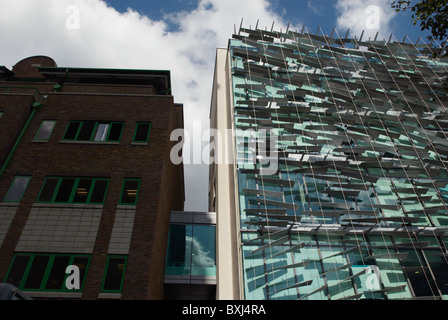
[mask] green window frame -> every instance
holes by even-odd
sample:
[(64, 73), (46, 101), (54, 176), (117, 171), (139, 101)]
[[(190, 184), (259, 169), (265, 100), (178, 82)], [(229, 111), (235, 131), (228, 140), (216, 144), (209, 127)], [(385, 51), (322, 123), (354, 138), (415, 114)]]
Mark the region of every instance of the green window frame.
[(135, 130), (133, 139), (132, 141), (136, 143), (147, 143), (149, 139), (149, 136), (152, 124), (151, 122), (137, 122)]
[(26, 190), (31, 179), (31, 176), (15, 176), (12, 182), (8, 191), (5, 196), (4, 201), (7, 202), (20, 202), (22, 199)]
[(127, 255), (108, 255), (107, 260), (102, 282), (101, 288), (101, 292), (118, 293), (122, 291), (127, 262)]
[(48, 141), (52, 133), (57, 122), (56, 120), (43, 120), (40, 126), (35, 135), (34, 140), (47, 141)]
[(112, 121), (96, 121), (87, 120), (83, 121), (69, 121), (69, 122), (63, 136), (62, 141), (79, 141), (102, 142), (119, 142), (121, 138), (124, 126), (124, 122)]
[(104, 203), (108, 188), (110, 179), (108, 178), (71, 177), (46, 177), (36, 202), (41, 203), (60, 203), (83, 204), (104, 204)]
[[(79, 292), (83, 291), (87, 273), (89, 268), (90, 260), (91, 256), (86, 254), (53, 254), (31, 253), (16, 253), (10, 265), (4, 281), (13, 285), (24, 291), (66, 292)], [(80, 289), (68, 289), (66, 286), (66, 281), (70, 274), (64, 272), (69, 265), (74, 265), (78, 266), (80, 273)]]
[(122, 205), (136, 205), (137, 203), (139, 190), (140, 188), (140, 182), (141, 182), (140, 178), (125, 178), (123, 182), (122, 187), (119, 204)]

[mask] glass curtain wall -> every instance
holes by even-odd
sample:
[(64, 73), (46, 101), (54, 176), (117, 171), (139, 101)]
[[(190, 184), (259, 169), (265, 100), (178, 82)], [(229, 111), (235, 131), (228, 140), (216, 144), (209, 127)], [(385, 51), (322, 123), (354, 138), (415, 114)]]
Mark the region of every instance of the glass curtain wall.
[(238, 174), (239, 208), (243, 249), (243, 274), (246, 299), (338, 300), (343, 299), (448, 299), (448, 266), (446, 242), (448, 182), (447, 158), (448, 154), (448, 105), (443, 87), (448, 68), (447, 60), (432, 59), (433, 48), (424, 43), (415, 44), (395, 41), (365, 41), (340, 37), (335, 31), (332, 37), (318, 34), (241, 29), (229, 43), (231, 65)]

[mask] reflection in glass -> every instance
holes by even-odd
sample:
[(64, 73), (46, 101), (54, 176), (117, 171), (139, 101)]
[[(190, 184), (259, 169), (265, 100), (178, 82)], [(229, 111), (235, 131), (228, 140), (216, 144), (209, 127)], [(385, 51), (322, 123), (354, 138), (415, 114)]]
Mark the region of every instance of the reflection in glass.
[(30, 179), (30, 177), (15, 177), (15, 178), (9, 191), (4, 200), (7, 201), (20, 201), (27, 186)]
[(166, 269), (166, 275), (182, 275), (205, 276), (216, 276), (215, 248), (215, 226), (181, 225), (171, 225), (170, 230)]
[(94, 139), (94, 141), (106, 141), (107, 134), (109, 126), (109, 124), (100, 123), (98, 126)]

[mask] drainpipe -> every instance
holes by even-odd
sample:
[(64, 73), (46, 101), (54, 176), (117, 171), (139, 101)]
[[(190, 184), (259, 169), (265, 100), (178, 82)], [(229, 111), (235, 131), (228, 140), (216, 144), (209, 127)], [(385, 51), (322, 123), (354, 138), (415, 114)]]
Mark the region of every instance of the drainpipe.
[(23, 137), (33, 118), (38, 109), (41, 107), (41, 103), (36, 101), (32, 104), (31, 109), (32, 107), (32, 111), (26, 123), (21, 132), (12, 149), (4, 163), (0, 171), (0, 179), (3, 175), (5, 171), (15, 152), (20, 142)]

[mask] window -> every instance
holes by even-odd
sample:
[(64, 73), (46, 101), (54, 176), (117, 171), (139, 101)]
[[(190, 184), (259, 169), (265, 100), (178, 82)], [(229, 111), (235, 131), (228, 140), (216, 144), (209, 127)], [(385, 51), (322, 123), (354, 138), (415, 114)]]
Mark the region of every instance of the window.
[(43, 120), (35, 136), (35, 140), (47, 140), (49, 139), (52, 132), (57, 121), (51, 120)]
[(64, 134), (63, 140), (74, 141), (83, 141), (106, 142), (116, 142), (120, 141), (122, 131), (124, 124), (123, 122), (84, 121), (70, 121)]
[(121, 292), (123, 283), (126, 265), (127, 260), (127, 256), (109, 256), (107, 260), (105, 273), (103, 279), (102, 288), (102, 292)]
[(173, 275), (184, 276), (188, 275), (199, 276), (216, 276), (215, 232), (217, 228), (213, 225), (170, 224), (169, 231), (165, 275)]
[(20, 202), (31, 178), (32, 177), (26, 176), (16, 176), (13, 181), (4, 199), (4, 201), (11, 202)]
[[(45, 291), (82, 291), (90, 259), (90, 255), (52, 254), (35, 254), (21, 253), (16, 254), (10, 267), (5, 281), (17, 287), (22, 290)], [(75, 265), (79, 268), (79, 289), (68, 289), (66, 286), (66, 278), (71, 275), (66, 272), (67, 267)]]
[(0, 117), (1, 119), (4, 112), (0, 111)]
[(139, 123), (137, 123), (135, 132), (133, 142), (140, 142), (144, 143), (148, 142), (150, 129), (151, 127), (151, 123), (143, 122)]
[(47, 177), (36, 202), (59, 203), (70, 203), (103, 204), (105, 197), (109, 181), (109, 178), (81, 178), (63, 177), (65, 178), (57, 177)]
[(125, 179), (123, 183), (121, 196), (119, 204), (130, 205), (135, 205), (137, 202), (139, 187), (140, 183), (140, 179), (130, 178), (126, 179)]

